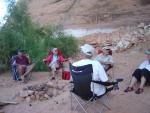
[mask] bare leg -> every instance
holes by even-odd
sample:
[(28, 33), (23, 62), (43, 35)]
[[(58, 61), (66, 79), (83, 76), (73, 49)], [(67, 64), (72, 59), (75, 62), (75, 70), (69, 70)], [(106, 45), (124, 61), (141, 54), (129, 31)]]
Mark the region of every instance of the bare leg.
[(144, 76), (141, 77), (141, 81), (140, 88), (142, 88), (142, 90), (145, 84), (146, 80)]
[(26, 76), (27, 75), (33, 70), (34, 66), (35, 65), (31, 65), (28, 69), (23, 76)]
[(137, 81), (137, 79), (133, 76), (129, 87), (133, 87), (134, 85)]
[(54, 62), (51, 67), (52, 68), (52, 72), (53, 76), (54, 77), (56, 69), (55, 64)]
[(22, 65), (19, 65), (18, 67), (20, 76), (23, 76), (24, 75), (24, 71), (26, 66)]

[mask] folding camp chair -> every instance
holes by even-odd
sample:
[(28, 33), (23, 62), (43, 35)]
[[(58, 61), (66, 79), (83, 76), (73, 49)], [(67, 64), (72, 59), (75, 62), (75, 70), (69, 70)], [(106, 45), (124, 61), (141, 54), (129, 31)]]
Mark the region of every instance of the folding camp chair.
[[(11, 59), (11, 63), (12, 71), (11, 69), (12, 80), (17, 81), (21, 81), (21, 78), (19, 74), (18, 68), (14, 62), (13, 62), (15, 57), (19, 56), (17, 55), (13, 55)], [(29, 75), (25, 76), (25, 80), (26, 79), (32, 80), (32, 71)], [(26, 71), (26, 70), (25, 69), (25, 71)]]
[[(109, 77), (114, 78), (114, 72), (112, 64), (111, 66), (110, 64), (107, 70), (105, 70), (108, 74)], [(104, 52), (102, 50), (98, 50), (98, 55), (102, 53)], [(110, 69), (112, 72), (112, 77), (108, 72)], [(110, 50), (109, 53), (109, 55), (112, 55), (112, 50)]]
[[(93, 101), (94, 113), (96, 113), (96, 101), (100, 101), (102, 104), (100, 111), (100, 113), (101, 113), (104, 107), (107, 107), (105, 108), (110, 109), (106, 103), (108, 99), (110, 92), (114, 89), (118, 89), (118, 82), (120, 82), (124, 80), (122, 79), (118, 79), (117, 82), (106, 82), (96, 81), (92, 80), (92, 75), (93, 71), (92, 66), (91, 64), (83, 66), (78, 67), (72, 66), (70, 63), (70, 70), (73, 81), (69, 82), (71, 83), (71, 88), (70, 92), (71, 96), (71, 111), (72, 109), (72, 96), (77, 102), (77, 106), (76, 104), (75, 110), (77, 110), (81, 109), (86, 113), (88, 112), (85, 110), (85, 106), (92, 101)], [(100, 84), (106, 86), (113, 86), (106, 90), (106, 93), (100, 96), (97, 96), (94, 92), (91, 92), (91, 83), (94, 91), (94, 85), (95, 83)], [(81, 102), (83, 101), (85, 101), (83, 105)], [(106, 96), (105, 100), (104, 97), (104, 96)], [(106, 95), (107, 94), (109, 95)]]
[[(47, 67), (49, 72), (49, 76), (51, 76), (52, 69), (49, 67), (49, 63), (51, 62), (45, 62), (46, 66)], [(63, 69), (64, 65), (63, 66), (63, 62), (60, 62), (60, 66), (57, 68), (56, 69), (59, 74), (58, 70), (61, 68)], [(62, 52), (60, 51), (58, 51), (58, 56), (62, 56)], [(49, 56), (53, 54), (53, 52), (49, 52), (48, 55)]]

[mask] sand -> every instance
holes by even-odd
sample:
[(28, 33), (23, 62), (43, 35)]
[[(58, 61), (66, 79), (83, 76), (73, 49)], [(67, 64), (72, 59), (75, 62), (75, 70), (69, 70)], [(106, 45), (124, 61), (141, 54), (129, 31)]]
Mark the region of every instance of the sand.
[[(113, 56), (115, 60), (114, 70), (115, 78), (123, 78), (124, 80), (123, 82), (119, 84), (120, 90), (111, 92), (115, 96), (113, 96), (108, 100), (108, 104), (111, 109), (112, 110), (109, 110), (105, 108), (102, 113), (117, 113), (115, 112), (124, 113), (149, 113), (150, 111), (150, 95), (149, 97), (150, 91), (150, 87), (144, 87), (144, 91), (142, 94), (138, 95), (133, 92), (125, 93), (123, 91), (127, 86), (129, 78), (130, 79), (133, 72), (145, 59), (146, 61), (146, 56), (144, 53), (150, 44), (143, 44), (139, 52), (139, 47), (132, 47), (131, 49), (121, 53), (113, 53)], [(36, 101), (31, 103), (32, 106), (29, 106), (25, 101), (20, 103), (17, 105), (8, 105), (3, 107), (2, 110), (6, 113), (83, 113), (83, 111), (79, 110), (78, 112), (76, 111), (71, 111), (70, 108), (70, 98), (69, 87), (67, 91), (51, 99), (42, 101)], [(20, 91), (23, 86), (36, 84), (49, 81), (49, 73), (47, 72), (33, 72), (33, 80), (28, 82), (27, 84), (19, 84), (11, 81), (11, 73), (7, 72), (0, 75), (0, 99), (3, 100), (9, 100), (13, 101), (13, 95), (14, 95)], [(90, 103), (86, 108), (89, 113), (92, 113), (92, 103)], [(56, 77), (58, 81), (60, 81), (62, 76), (58, 75)], [(98, 108), (100, 108), (101, 104), (97, 103)], [(135, 91), (138, 87), (138, 85), (135, 85)], [(73, 102), (75, 106), (75, 99)], [(68, 64), (69, 63), (64, 64), (67, 66)], [(69, 86), (69, 80), (68, 82), (68, 86)], [(96, 52), (95, 55), (96, 57)]]

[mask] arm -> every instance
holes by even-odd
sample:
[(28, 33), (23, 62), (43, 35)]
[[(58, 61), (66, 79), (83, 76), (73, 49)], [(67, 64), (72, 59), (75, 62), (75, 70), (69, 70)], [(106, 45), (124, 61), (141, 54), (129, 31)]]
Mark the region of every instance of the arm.
[(49, 56), (45, 59), (42, 60), (45, 62), (51, 62), (52, 60), (51, 54), (50, 56)]
[(30, 59), (30, 56), (28, 55), (26, 55), (27, 60), (28, 58), (28, 63), (31, 64), (32, 63)]
[(63, 62), (69, 60), (65, 58), (64, 58), (61, 56), (58, 57), (61, 59), (58, 59), (58, 62)]
[(109, 56), (109, 58), (107, 62), (101, 61), (100, 59), (100, 63), (103, 64), (110, 65), (108, 64), (113, 65), (114, 64), (114, 60), (112, 56)]

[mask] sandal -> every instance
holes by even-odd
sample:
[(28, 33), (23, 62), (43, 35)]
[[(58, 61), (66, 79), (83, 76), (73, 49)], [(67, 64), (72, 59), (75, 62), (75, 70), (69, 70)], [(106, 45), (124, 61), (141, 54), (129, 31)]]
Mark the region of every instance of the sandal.
[(127, 87), (127, 89), (123, 91), (126, 92), (130, 92), (134, 90), (133, 87)]
[(138, 90), (134, 92), (137, 94), (141, 94), (143, 91), (143, 89), (142, 88), (138, 88)]

